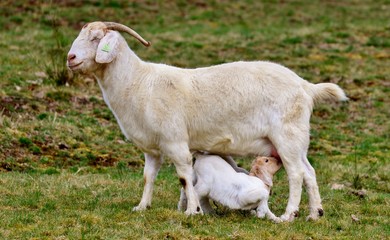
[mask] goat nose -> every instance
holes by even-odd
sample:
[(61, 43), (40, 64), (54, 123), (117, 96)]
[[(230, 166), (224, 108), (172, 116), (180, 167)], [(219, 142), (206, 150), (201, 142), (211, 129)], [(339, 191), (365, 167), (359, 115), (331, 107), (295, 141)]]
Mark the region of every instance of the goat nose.
[(72, 53), (73, 54), (68, 54), (67, 59), (69, 61), (70, 61), (76, 58), (76, 55)]

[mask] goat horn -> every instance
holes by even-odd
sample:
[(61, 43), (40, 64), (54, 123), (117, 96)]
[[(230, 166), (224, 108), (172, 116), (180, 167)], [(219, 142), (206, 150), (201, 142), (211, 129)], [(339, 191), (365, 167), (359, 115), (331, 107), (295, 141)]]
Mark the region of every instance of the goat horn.
[(144, 45), (147, 47), (148, 47), (152, 44), (148, 41), (147, 41), (144, 39), (136, 32), (132, 29), (122, 24), (117, 23), (113, 22), (104, 22), (104, 23), (107, 27), (109, 29), (118, 31), (125, 32), (129, 34), (135, 38), (139, 41)]

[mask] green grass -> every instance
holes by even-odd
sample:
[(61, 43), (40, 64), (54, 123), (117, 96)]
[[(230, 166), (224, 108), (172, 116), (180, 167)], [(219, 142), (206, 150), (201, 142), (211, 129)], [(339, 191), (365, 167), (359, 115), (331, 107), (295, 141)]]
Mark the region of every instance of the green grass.
[[(258, 239), (385, 239), (390, 237), (390, 166), (389, 162), (390, 106), (390, 54), (389, 50), (390, 28), (390, 5), (388, 1), (245, 1), (138, 1), (132, 4), (125, 1), (1, 1), (0, 6), (0, 169), (0, 238), (5, 239)], [(176, 210), (180, 186), (171, 163), (167, 160), (157, 179), (152, 208), (139, 214), (130, 210), (141, 200), (143, 155), (132, 143), (125, 141), (113, 116), (104, 103), (97, 85), (92, 78), (70, 75), (65, 68), (66, 54), (84, 23), (96, 20), (116, 21), (131, 26), (153, 45), (147, 49), (130, 37), (126, 37), (131, 48), (144, 60), (165, 63), (188, 68), (241, 60), (269, 60), (283, 64), (311, 82), (331, 82), (339, 84), (350, 97), (350, 102), (342, 104), (319, 104), (313, 112), (309, 159), (315, 168), (326, 215), (317, 222), (306, 222), (304, 217), (308, 214), (306, 193), (302, 198), (300, 217), (293, 223), (275, 224), (251, 217), (248, 213), (218, 207), (216, 215), (187, 217)], [(287, 179), (283, 171), (276, 176), (274, 193), (269, 202), (277, 216), (283, 213), (288, 197)], [(343, 184), (345, 189), (331, 190), (333, 183)], [(249, 159), (237, 159), (242, 166), (249, 167)], [(366, 191), (362, 196), (357, 192), (362, 189)], [(352, 214), (360, 220), (354, 222)]]
[[(156, 182), (155, 200), (152, 208), (144, 212), (131, 212), (132, 207), (136, 205), (142, 192), (141, 180), (143, 175), (141, 169), (121, 171), (117, 168), (111, 168), (102, 173), (94, 173), (82, 171), (75, 173), (64, 171), (54, 174), (38, 174), (16, 173), (3, 175), (1, 179), (1, 210), (2, 224), (0, 228), (1, 236), (8, 239), (37, 237), (50, 239), (63, 237), (71, 239), (150, 239), (173, 238), (178, 239), (204, 237), (219, 239), (299, 238), (333, 238), (349, 238), (353, 236), (360, 239), (365, 239), (375, 236), (383, 239), (389, 234), (388, 219), (384, 215), (384, 206), (389, 203), (385, 193), (369, 191), (368, 196), (362, 198), (356, 195), (350, 190), (330, 190), (321, 179), (326, 216), (317, 222), (306, 222), (302, 216), (293, 223), (274, 224), (269, 221), (257, 219), (244, 211), (231, 211), (219, 206), (215, 215), (186, 217), (183, 213), (177, 211), (176, 206), (179, 194), (179, 184), (173, 173), (175, 168), (171, 165), (167, 165), (162, 170)], [(278, 175), (270, 205), (279, 215), (283, 212), (287, 196), (284, 173)], [(359, 222), (352, 221), (351, 213), (359, 217)], [(307, 210), (303, 209), (301, 214), (308, 214)], [(303, 206), (308, 206), (305, 198)]]

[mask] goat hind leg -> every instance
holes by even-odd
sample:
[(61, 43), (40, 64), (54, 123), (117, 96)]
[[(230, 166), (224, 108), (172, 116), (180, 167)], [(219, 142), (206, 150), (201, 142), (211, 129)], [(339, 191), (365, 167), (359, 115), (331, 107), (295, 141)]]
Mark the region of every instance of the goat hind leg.
[(304, 167), (301, 158), (302, 154), (306, 152), (302, 146), (301, 147), (299, 141), (290, 140), (289, 141), (289, 136), (279, 136), (278, 141), (272, 141), (277, 150), (282, 161), (288, 176), (289, 186), (289, 197), (287, 207), (285, 213), (280, 217), (284, 221), (293, 221), (295, 217), (297, 217), (299, 213), (298, 211), (301, 198), (304, 173)]
[(302, 189), (303, 179), (303, 175), (302, 168), (294, 166), (287, 167), (285, 166), (286, 171), (288, 176), (289, 184), (289, 195), (288, 204), (285, 212), (281, 217), (282, 221), (287, 221), (289, 222), (294, 220), (294, 218), (299, 216), (299, 204), (301, 199)]
[(316, 220), (320, 217), (323, 216), (324, 212), (322, 207), (320, 195), (318, 185), (316, 180), (316, 176), (314, 168), (311, 165), (308, 160), (306, 156), (305, 155), (302, 159), (304, 167), (304, 183), (308, 193), (309, 198), (310, 214), (307, 218), (307, 220)]

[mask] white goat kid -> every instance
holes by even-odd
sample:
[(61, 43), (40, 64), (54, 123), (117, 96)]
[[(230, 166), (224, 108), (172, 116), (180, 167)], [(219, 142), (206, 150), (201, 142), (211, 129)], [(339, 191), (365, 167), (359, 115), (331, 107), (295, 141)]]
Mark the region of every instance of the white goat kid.
[(169, 157), (175, 165), (180, 181), (184, 187), (188, 200), (187, 214), (202, 213), (200, 205), (192, 184), (192, 159), (191, 150), (196, 150), (225, 155), (243, 155), (264, 156), (279, 155), (288, 174), (290, 195), (285, 213), (280, 217), (284, 220), (292, 221), (299, 207), (303, 182), (307, 188), (310, 205), (310, 218), (316, 219), (323, 214), (320, 196), (314, 170), (306, 158), (309, 143), (310, 116), (315, 102), (327, 99), (338, 101), (347, 99), (342, 89), (331, 83), (312, 84), (301, 78), (289, 69), (274, 63), (258, 61), (254, 62), (237, 62), (196, 69), (184, 69), (161, 64), (144, 62), (129, 48), (125, 40), (117, 31), (128, 32), (146, 46), (151, 45), (127, 26), (115, 23), (94, 22), (85, 25), (73, 43), (68, 55), (67, 66), (73, 71), (89, 74), (94, 74), (101, 88), (104, 100), (115, 116), (124, 135), (138, 146), (145, 154), (144, 180), (145, 184), (141, 202), (133, 210), (145, 210), (151, 203), (154, 181), (163, 161), (163, 155)]
[[(266, 217), (275, 222), (279, 222), (282, 220), (275, 216), (270, 210), (268, 206), (269, 195), (272, 185), (272, 179), (275, 173), (282, 167), (282, 163), (278, 159), (271, 157), (258, 157), (253, 161), (249, 176), (241, 172), (236, 172), (225, 160), (218, 156), (214, 155), (197, 155), (194, 165), (194, 187), (199, 199), (202, 209), (204, 213), (209, 213), (213, 211), (209, 201), (211, 199), (222, 204), (232, 209), (236, 209), (249, 210), (256, 209), (256, 216), (260, 218)], [(187, 200), (184, 192), (182, 188), (178, 206), (179, 210), (185, 209)]]

